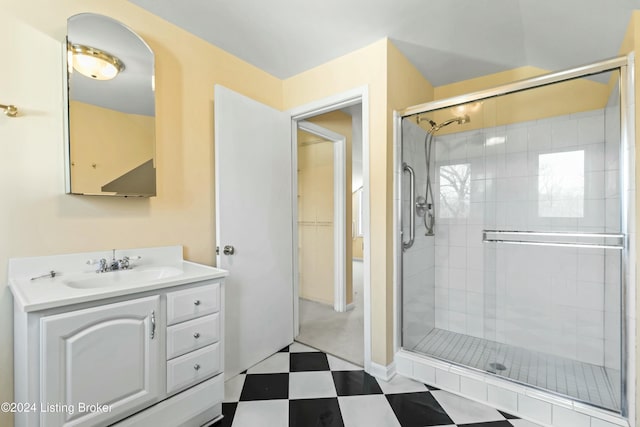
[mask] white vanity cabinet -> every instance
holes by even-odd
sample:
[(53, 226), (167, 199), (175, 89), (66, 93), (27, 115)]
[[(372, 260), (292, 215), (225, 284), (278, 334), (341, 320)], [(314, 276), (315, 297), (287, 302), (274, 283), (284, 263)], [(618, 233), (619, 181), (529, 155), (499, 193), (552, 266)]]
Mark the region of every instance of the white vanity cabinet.
[[(94, 425), (143, 408), (158, 400), (164, 394), (161, 385), (162, 372), (160, 336), (157, 325), (160, 312), (160, 296), (156, 295), (54, 315), (45, 316), (40, 319), (42, 346), (42, 358), (41, 389), (42, 401), (50, 405), (57, 403), (73, 407), (73, 411), (59, 410), (55, 406), (41, 413), (42, 425), (61, 426), (67, 423), (75, 425)], [(109, 405), (109, 410), (103, 412), (97, 407), (87, 407), (83, 413), (83, 405)]]
[[(221, 418), (224, 389), (224, 279), (226, 271), (182, 261), (182, 247), (164, 247), (134, 251), (148, 261), (148, 266), (141, 263), (129, 272), (65, 271), (83, 264), (87, 258), (101, 258), (99, 253), (10, 260), (9, 284), (14, 297), (14, 402), (22, 409), (14, 414), (15, 427), (197, 427), (210, 424)], [(57, 276), (33, 281), (33, 271), (50, 270), (51, 266), (60, 266)], [(173, 273), (169, 278), (158, 271)]]

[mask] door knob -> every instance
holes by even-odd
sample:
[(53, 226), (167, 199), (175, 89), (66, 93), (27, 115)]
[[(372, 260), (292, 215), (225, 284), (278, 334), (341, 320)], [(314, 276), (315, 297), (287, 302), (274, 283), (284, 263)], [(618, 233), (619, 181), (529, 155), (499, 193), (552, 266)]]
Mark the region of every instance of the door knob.
[(232, 255), (235, 253), (235, 249), (234, 247), (230, 245), (225, 245), (223, 249), (223, 253), (226, 255)]

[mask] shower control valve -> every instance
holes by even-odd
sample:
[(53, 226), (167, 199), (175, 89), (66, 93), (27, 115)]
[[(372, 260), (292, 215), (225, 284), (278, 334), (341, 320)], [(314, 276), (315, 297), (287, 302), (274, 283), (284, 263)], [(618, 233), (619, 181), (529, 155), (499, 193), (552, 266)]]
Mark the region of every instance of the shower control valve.
[(422, 196), (418, 196), (415, 203), (416, 215), (423, 217), (425, 214), (427, 210), (431, 210), (432, 206), (431, 203), (427, 203), (426, 199)]

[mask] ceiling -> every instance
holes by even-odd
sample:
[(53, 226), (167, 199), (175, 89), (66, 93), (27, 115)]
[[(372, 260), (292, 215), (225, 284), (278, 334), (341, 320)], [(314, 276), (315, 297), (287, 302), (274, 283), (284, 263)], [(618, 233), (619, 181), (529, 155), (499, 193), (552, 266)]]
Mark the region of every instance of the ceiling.
[(597, 61), (617, 55), (633, 9), (640, 9), (640, 0), (326, 0), (320, 1), (298, 0), (129, 0), (136, 4), (281, 79), (287, 78), (386, 37), (394, 43), (434, 86), (442, 85), (526, 65), (534, 66), (553, 71)]

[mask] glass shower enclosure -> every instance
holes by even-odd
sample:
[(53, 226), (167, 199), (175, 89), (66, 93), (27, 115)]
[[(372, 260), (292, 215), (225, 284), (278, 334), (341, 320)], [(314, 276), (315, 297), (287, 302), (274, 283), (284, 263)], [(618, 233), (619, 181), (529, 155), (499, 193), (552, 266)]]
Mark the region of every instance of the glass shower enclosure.
[(614, 412), (625, 414), (625, 302), (628, 220), (628, 152), (624, 132), (621, 68), (613, 61), (518, 82), (498, 89), (407, 108), (399, 117), (401, 140), (401, 175), (399, 203), (401, 234), (401, 347), (406, 351), (480, 371)]

